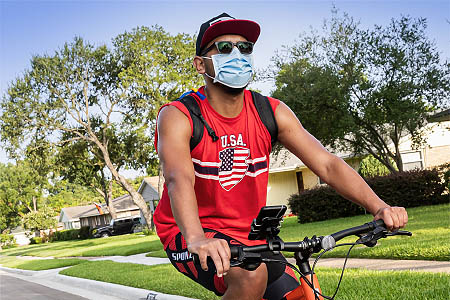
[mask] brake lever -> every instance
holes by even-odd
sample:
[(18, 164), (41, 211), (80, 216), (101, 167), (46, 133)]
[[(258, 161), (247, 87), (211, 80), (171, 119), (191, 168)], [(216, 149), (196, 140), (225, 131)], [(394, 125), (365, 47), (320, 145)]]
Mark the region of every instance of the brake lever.
[(397, 230), (399, 231), (389, 232), (385, 235), (387, 236), (391, 236), (402, 235), (412, 236), (412, 233), (408, 231), (407, 231)]

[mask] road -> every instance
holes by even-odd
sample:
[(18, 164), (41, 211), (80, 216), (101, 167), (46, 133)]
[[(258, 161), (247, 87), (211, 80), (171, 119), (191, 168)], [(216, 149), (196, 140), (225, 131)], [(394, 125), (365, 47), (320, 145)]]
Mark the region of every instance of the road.
[(48, 300), (46, 299), (55, 300), (85, 300), (87, 299), (79, 296), (64, 292), (31, 282), (27, 281), (0, 273), (0, 300)]

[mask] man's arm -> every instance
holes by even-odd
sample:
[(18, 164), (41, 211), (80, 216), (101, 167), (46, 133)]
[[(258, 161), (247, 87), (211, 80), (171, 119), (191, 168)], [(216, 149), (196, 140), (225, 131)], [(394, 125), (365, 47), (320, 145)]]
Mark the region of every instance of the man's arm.
[(279, 129), (278, 138), (281, 143), (324, 181), (332, 187), (340, 194), (344, 197), (362, 206), (368, 211), (377, 219), (383, 219), (387, 227), (392, 231), (405, 226), (408, 220), (406, 210), (402, 207), (391, 207), (379, 198), (359, 175), (358, 173), (349, 166), (341, 159), (330, 153), (310, 134), (305, 130), (295, 115), (285, 104), (281, 102), (276, 111), (275, 116)]
[(189, 252), (198, 254), (203, 269), (207, 269), (206, 259), (209, 255), (213, 260), (216, 266), (217, 272), (219, 277), (229, 269), (230, 250), (226, 241), (218, 239), (207, 239), (204, 234), (199, 218), (197, 202), (194, 189), (195, 175), (191, 157), (189, 144), (191, 135), (191, 127), (188, 119), (183, 113), (173, 106), (168, 106), (161, 110), (158, 117), (158, 151), (170, 200), (173, 215), (177, 224), (187, 243)]

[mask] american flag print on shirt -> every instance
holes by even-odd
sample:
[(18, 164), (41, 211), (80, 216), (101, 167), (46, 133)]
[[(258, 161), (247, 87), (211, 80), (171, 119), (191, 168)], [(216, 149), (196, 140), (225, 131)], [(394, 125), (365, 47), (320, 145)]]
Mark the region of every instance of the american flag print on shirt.
[(228, 148), (223, 150), (219, 152), (219, 158), (221, 162), (219, 169), (219, 181), (222, 187), (223, 188), (228, 191), (230, 190), (243, 179), (248, 169), (248, 165), (246, 159), (249, 157), (250, 151), (248, 148), (236, 147), (234, 148)]
[(192, 161), (194, 165), (195, 175), (197, 177), (208, 180), (214, 180), (218, 181), (222, 188), (229, 191), (239, 183), (245, 176), (256, 177), (267, 172), (268, 172), (268, 160), (267, 156), (254, 158), (250, 158), (250, 149), (237, 147), (238, 148), (227, 148), (219, 152), (218, 161), (202, 161), (192, 157)]

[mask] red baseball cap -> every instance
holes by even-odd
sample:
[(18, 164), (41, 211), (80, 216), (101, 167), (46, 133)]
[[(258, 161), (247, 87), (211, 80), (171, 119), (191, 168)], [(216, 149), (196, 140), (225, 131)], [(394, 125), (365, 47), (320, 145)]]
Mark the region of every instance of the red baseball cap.
[(249, 41), (255, 43), (260, 35), (260, 26), (256, 22), (249, 20), (236, 19), (225, 13), (220, 14), (222, 15), (217, 16), (202, 24), (200, 28), (199, 34), (197, 38), (196, 45), (196, 55), (199, 56), (201, 55), (201, 50), (211, 41), (217, 37), (226, 34), (235, 34), (240, 35), (244, 37)]

